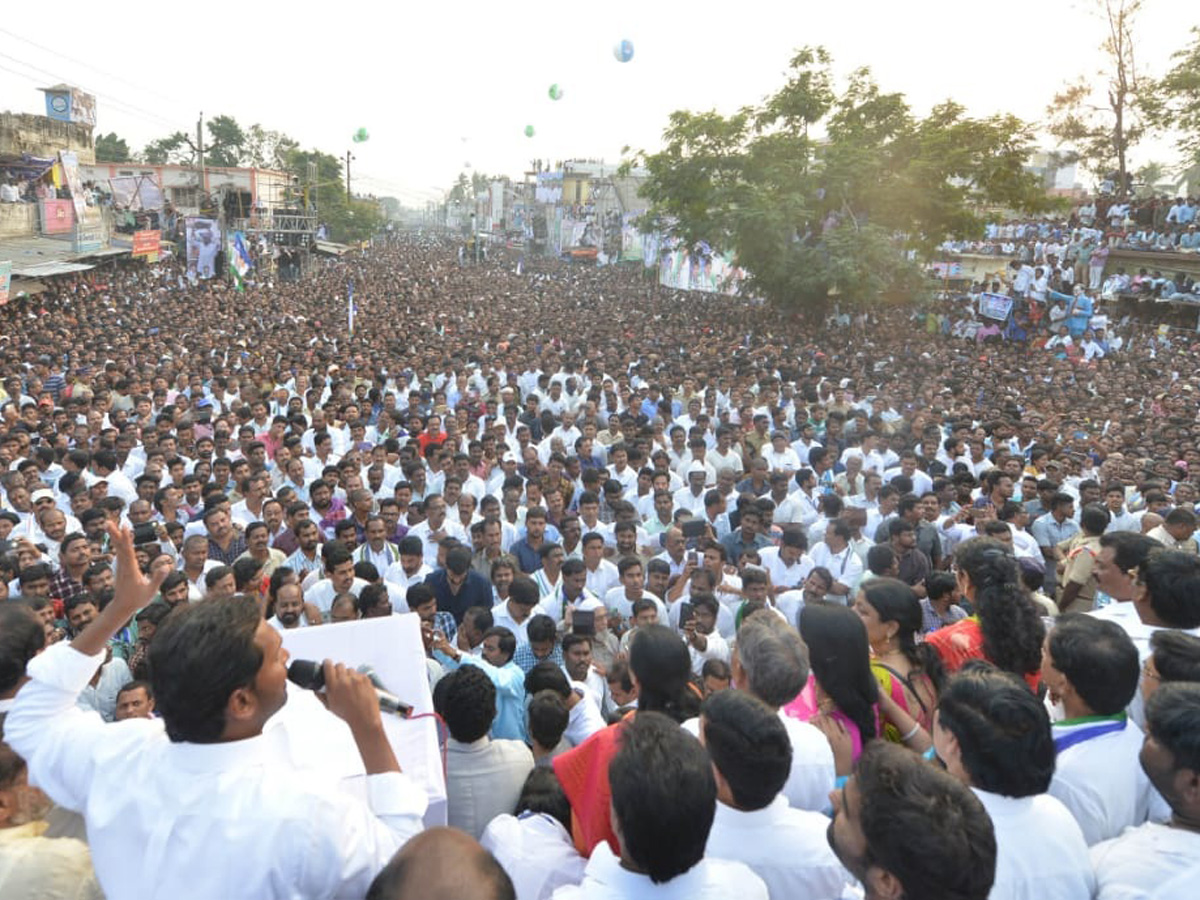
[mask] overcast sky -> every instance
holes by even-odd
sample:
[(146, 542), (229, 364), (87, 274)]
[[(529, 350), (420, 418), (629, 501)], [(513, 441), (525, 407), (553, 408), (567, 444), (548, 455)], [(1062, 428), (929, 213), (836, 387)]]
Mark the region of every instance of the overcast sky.
[[(135, 148), (177, 129), (194, 129), (198, 114), (231, 114), (245, 126), (257, 121), (335, 155), (353, 148), (355, 189), (395, 195), (411, 206), (439, 197), (468, 162), (474, 170), (519, 177), (532, 159), (599, 158), (617, 162), (622, 147), (656, 148), (670, 112), (678, 108), (732, 111), (776, 91), (796, 47), (822, 43), (832, 52), (839, 75), (869, 65), (883, 89), (904, 92), (919, 113), (949, 96), (980, 116), (1006, 110), (1035, 121), (1063, 81), (1097, 66), (1103, 28), (1086, 0), (1012, 0), (988, 4), (958, 0), (844, 0), (744, 0), (740, 2), (632, 0), (530, 6), (475, 1), (385, 4), (362, 0), (175, 4), (127, 8), (58, 0), (51, 19), (6, 16), (0, 26), (0, 109), (43, 113), (41, 87), (64, 80), (97, 95), (98, 132), (115, 131)], [(1181, 0), (1147, 0), (1138, 34), (1142, 57), (1158, 75), (1200, 17), (1181, 15)], [(623, 37), (634, 42), (635, 58), (625, 65), (614, 60), (611, 47)], [(352, 144), (351, 136), (359, 126), (371, 132), (368, 143)], [(553, 82), (565, 91), (557, 103), (546, 95)], [(1162, 143), (1149, 153), (1170, 162)], [(1150, 154), (1134, 156), (1134, 168)]]

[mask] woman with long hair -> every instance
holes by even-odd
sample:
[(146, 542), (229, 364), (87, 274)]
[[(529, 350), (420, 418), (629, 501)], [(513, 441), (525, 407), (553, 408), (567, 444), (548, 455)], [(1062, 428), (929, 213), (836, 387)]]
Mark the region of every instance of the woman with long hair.
[(804, 606), (799, 617), (799, 631), (809, 649), (811, 672), (808, 682), (797, 698), (783, 708), (786, 713), (804, 721), (825, 718), (844, 728), (851, 741), (853, 760), (857, 759), (866, 743), (880, 735), (881, 727), (878, 706), (879, 688), (870, 666), (870, 649), (862, 619), (849, 607), (830, 605)]
[(955, 552), (956, 573), (963, 596), (970, 602), (974, 614), (952, 625), (941, 628), (928, 636), (927, 643), (935, 649), (948, 672), (956, 672), (970, 659), (983, 659), (1001, 669), (1022, 677), (1035, 691), (1038, 686), (1045, 627), (1038, 608), (1023, 589), (1016, 560), (999, 541), (988, 538), (973, 538), (959, 545)]
[[(930, 729), (944, 670), (936, 651), (918, 639), (923, 620), (920, 602), (911, 588), (897, 579), (876, 577), (861, 587), (852, 607), (864, 622), (872, 654), (871, 669), (881, 689), (881, 710), (888, 721), (884, 736), (895, 742), (904, 743), (915, 738), (921, 728)], [(898, 719), (910, 724), (903, 729)]]
[(617, 751), (624, 722), (639, 712), (661, 712), (679, 723), (698, 715), (701, 697), (691, 681), (691, 660), (687, 647), (676, 633), (661, 624), (639, 627), (630, 644), (629, 663), (630, 676), (637, 691), (637, 710), (620, 722), (594, 734), (580, 745), (554, 758), (553, 767), (572, 806), (572, 831), (576, 846), (586, 857), (598, 843), (606, 840), (615, 853), (621, 852), (611, 826), (610, 813), (611, 790), (608, 779), (608, 766)]

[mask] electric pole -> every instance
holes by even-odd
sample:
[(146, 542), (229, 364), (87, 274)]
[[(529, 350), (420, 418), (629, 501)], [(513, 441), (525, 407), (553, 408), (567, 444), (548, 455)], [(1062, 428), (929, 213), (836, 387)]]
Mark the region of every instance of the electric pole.
[[(203, 115), (201, 111), (197, 125), (197, 146), (198, 168), (198, 194), (203, 195), (205, 191), (205, 169), (204, 154), (203, 131)], [(198, 206), (201, 204), (198, 198)]]
[(346, 192), (347, 206), (349, 207), (351, 200), (351, 161), (353, 158), (351, 152), (348, 150), (346, 154)]

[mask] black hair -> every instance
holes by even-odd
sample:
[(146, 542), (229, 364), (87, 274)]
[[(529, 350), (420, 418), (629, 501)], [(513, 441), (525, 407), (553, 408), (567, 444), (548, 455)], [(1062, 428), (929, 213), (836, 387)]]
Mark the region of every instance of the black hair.
[(896, 744), (880, 741), (866, 747), (855, 766), (854, 778), (861, 801), (859, 820), (865, 840), (865, 866), (887, 871), (901, 883), (904, 897), (935, 897), (941, 900), (987, 900), (994, 882), (997, 848), (991, 817), (973, 792), (946, 773)]
[(1200, 638), (1175, 629), (1159, 629), (1150, 634), (1150, 644), (1155, 667), (1161, 683), (1178, 681), (1191, 682), (1200, 682)]
[(149, 659), (151, 678), (158, 711), (164, 720), (168, 736), (174, 742), (213, 743), (219, 741), (225, 727), (225, 711), (232, 692), (253, 683), (264, 661), (263, 651), (253, 639), (262, 615), (254, 602), (237, 597), (182, 605), (164, 620), (150, 644)]
[(556, 639), (557, 633), (557, 627), (553, 618), (547, 615), (540, 613), (530, 618), (526, 627), (527, 639), (529, 643), (540, 642)]
[(1174, 770), (1189, 769), (1194, 773), (1200, 773), (1200, 685), (1176, 682), (1162, 685), (1148, 700), (1146, 708), (1146, 733), (1171, 754)]
[(1138, 651), (1129, 635), (1117, 623), (1082, 614), (1068, 614), (1057, 619), (1049, 635), (1047, 646), (1054, 668), (1063, 673), (1079, 696), (1096, 715), (1113, 715), (1125, 709), (1132, 700), (1138, 688), (1140, 668)]
[(480, 624), (485, 613), (489, 622), (493, 621), (491, 611), (487, 609), (478, 607), (469, 607), (464, 616), (464, 620), (468, 616), (474, 617), (476, 626), (484, 628), (483, 638), (494, 637), (498, 638), (498, 648), (505, 656), (507, 661), (512, 661), (517, 645), (516, 637), (508, 627), (489, 625), (485, 627)]
[[(549, 767), (536, 767), (531, 770), (522, 787), (515, 811), (518, 816), (525, 812), (542, 813), (549, 815), (561, 823), (569, 833), (571, 829), (571, 810), (568, 798), (553, 769)], [(566, 712), (564, 708), (563, 713), (564, 728), (566, 720)]]
[(952, 593), (956, 586), (956, 579), (952, 573), (941, 571), (932, 571), (926, 578), (924, 582), (927, 596), (930, 600), (936, 600), (947, 594)]
[(406, 596), (406, 602), (410, 611), (414, 611), (421, 606), (431, 601), (436, 599), (436, 595), (431, 586), (423, 581), (412, 585), (407, 589)]
[(690, 656), (686, 646), (675, 632), (660, 623), (638, 628), (630, 642), (629, 655), (630, 667), (639, 684), (638, 713), (652, 711), (662, 713), (680, 723), (695, 716), (699, 707), (699, 698), (690, 682), (692, 672)]
[(875, 706), (878, 700), (878, 683), (870, 669), (870, 650), (865, 626), (861, 618), (849, 607), (834, 605), (805, 605), (799, 614), (799, 630), (810, 652), (810, 666), (816, 681), (837, 706), (859, 729), (864, 743), (877, 736)]
[(867, 569), (876, 576), (882, 576), (890, 572), (895, 562), (895, 553), (888, 544), (881, 543), (871, 546), (867, 553)]
[(973, 661), (948, 681), (940, 696), (937, 723), (956, 737), (962, 756), (962, 763), (974, 787), (1009, 797), (1023, 797), (1046, 793), (1055, 769), (1055, 750), (1049, 718), (1044, 705), (1017, 676), (985, 663)]
[(544, 748), (552, 750), (559, 744), (569, 723), (569, 713), (563, 697), (554, 689), (546, 689), (532, 695), (527, 711), (528, 729), (531, 738), (537, 741)]
[(790, 774), (793, 752), (790, 738), (778, 714), (760, 700), (749, 693), (738, 691), (721, 691), (708, 696), (700, 711), (705, 744), (713, 764), (728, 784), (736, 808), (747, 811), (760, 810), (770, 804), (783, 788)]
[(1103, 534), (1111, 519), (1109, 511), (1103, 506), (1099, 504), (1088, 504), (1080, 511), (1080, 526), (1087, 533), (1093, 535)]
[(974, 607), (980, 622), (985, 658), (1000, 668), (1018, 675), (1036, 672), (1040, 669), (1045, 628), (1039, 609), (1022, 588), (1017, 563), (1001, 543), (989, 538), (972, 538), (960, 544), (955, 553), (956, 565), (967, 574), (975, 588)]
[(45, 629), (41, 620), (29, 607), (16, 603), (1, 603), (0, 608), (0, 694), (7, 694), (16, 690), (24, 677), (27, 663), (43, 650), (45, 643)]
[(703, 747), (673, 719), (655, 712), (641, 712), (623, 727), (619, 748), (608, 767), (613, 815), (622, 836), (623, 847), (632, 862), (656, 884), (663, 884), (692, 869), (703, 858), (716, 807), (716, 786), (709, 759)]
[(866, 583), (860, 588), (867, 603), (874, 608), (882, 623), (896, 622), (899, 627), (897, 634), (898, 647), (910, 664), (914, 674), (925, 674), (936, 688), (944, 681), (945, 673), (940, 657), (931, 645), (916, 640), (923, 627), (923, 614), (919, 599), (907, 584), (892, 578), (876, 578)]
[(1192, 629), (1200, 626), (1200, 557), (1179, 550), (1162, 550), (1150, 554), (1138, 571), (1140, 580), (1145, 586), (1149, 595), (1149, 604), (1154, 613), (1167, 628)]
[(496, 688), (490, 678), (478, 666), (463, 666), (444, 677), (439, 683), (448, 682), (443, 690), (438, 692), (441, 702), (437, 711), (445, 722), (452, 738), (461, 743), (471, 743), (485, 736), (491, 727), (496, 714)]
[(550, 660), (544, 660), (535, 664), (525, 676), (524, 685), (526, 693), (529, 697), (545, 691), (551, 691), (560, 696), (563, 700), (568, 699), (571, 689), (567, 676), (560, 667)]

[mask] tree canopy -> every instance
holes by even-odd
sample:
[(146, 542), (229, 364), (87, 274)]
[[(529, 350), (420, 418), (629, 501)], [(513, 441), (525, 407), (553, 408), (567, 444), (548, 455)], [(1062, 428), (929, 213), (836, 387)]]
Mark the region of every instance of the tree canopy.
[(731, 251), (749, 275), (749, 289), (771, 301), (822, 312), (833, 294), (844, 304), (868, 303), (891, 291), (910, 292), (921, 278), (913, 253), (928, 252), (945, 238), (978, 230), (983, 205), (1037, 212), (1051, 205), (1038, 178), (1024, 169), (1033, 145), (1030, 126), (1010, 115), (970, 118), (959, 104), (947, 100), (923, 118), (915, 115), (901, 94), (883, 92), (865, 67), (852, 73), (844, 87), (838, 88), (829, 54), (822, 48), (803, 48), (792, 58), (785, 86), (758, 105), (746, 106), (734, 113), (675, 111), (670, 117), (661, 151), (639, 153), (625, 165), (643, 164), (649, 174), (640, 194), (651, 203), (643, 224), (691, 246), (704, 242), (718, 251)]
[(96, 159), (101, 162), (124, 163), (131, 161), (131, 152), (126, 141), (113, 132), (106, 134), (97, 135), (95, 139), (95, 151)]

